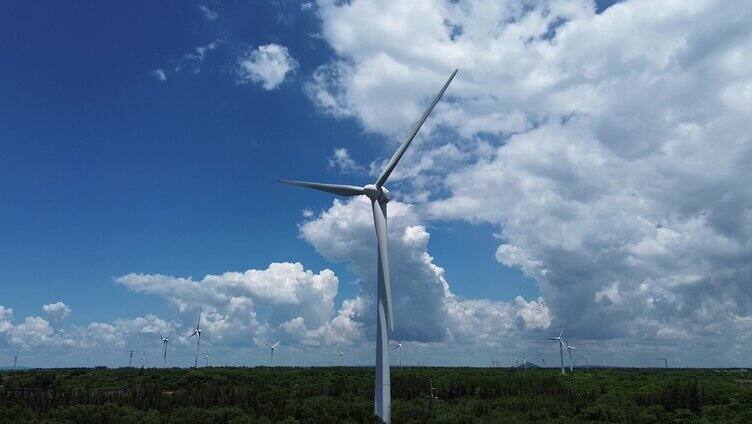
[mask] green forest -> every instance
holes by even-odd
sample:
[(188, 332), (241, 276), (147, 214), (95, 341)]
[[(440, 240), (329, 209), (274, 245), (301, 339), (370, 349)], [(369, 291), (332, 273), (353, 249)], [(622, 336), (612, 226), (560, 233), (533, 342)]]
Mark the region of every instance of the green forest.
[[(373, 423), (373, 369), (352, 367), (304, 368), (252, 368), (148, 369), (71, 369), (0, 372), (0, 422), (5, 423), (323, 423)], [(617, 369), (577, 370), (564, 376), (554, 369), (519, 370), (500, 368), (415, 368), (392, 369), (392, 422), (398, 423), (586, 423), (752, 423), (752, 373), (743, 370)]]

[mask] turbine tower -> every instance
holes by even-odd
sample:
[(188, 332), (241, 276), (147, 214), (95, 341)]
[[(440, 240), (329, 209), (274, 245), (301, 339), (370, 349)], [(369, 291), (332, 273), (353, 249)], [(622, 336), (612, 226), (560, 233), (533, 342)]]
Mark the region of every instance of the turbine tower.
[(266, 344), (270, 349), (270, 366), (274, 365), (273, 364), (273, 356), (275, 348), (281, 343), (281, 339), (280, 341), (278, 341), (272, 345), (268, 344), (270, 343), (264, 342), (265, 346)]
[(129, 366), (127, 367), (131, 368), (132, 366), (132, 362), (133, 354), (134, 354), (133, 350), (130, 350), (129, 355)]
[(13, 369), (17, 369), (18, 355), (16, 352), (13, 356)]
[(205, 354), (204, 358), (206, 362), (206, 367), (209, 367), (209, 362), (210, 356), (208, 350), (207, 351)]
[(543, 353), (542, 352), (540, 356), (542, 363), (542, 367), (545, 368), (545, 354)]
[(199, 312), (196, 328), (194, 331), (187, 339), (189, 339), (195, 335), (197, 335), (197, 345), (194, 364), (194, 368), (197, 368), (198, 361), (198, 357), (200, 345), (200, 342), (202, 331), (200, 328), (201, 315), (202, 311), (200, 308)]
[(589, 370), (589, 362), (588, 358), (590, 357), (590, 353), (588, 352), (582, 355), (586, 363), (586, 370)]
[(402, 355), (404, 351), (405, 350), (403, 345), (402, 342), (399, 342), (392, 350), (400, 349), (399, 365), (399, 368), (402, 368)]
[(378, 281), (377, 292), (376, 374), (375, 391), (375, 413), (384, 423), (389, 424), (391, 407), (389, 364), (389, 351), (388, 332), (393, 330), (394, 325), (388, 259), (387, 204), (390, 199), (390, 192), (383, 186), (429, 115), (446, 90), (459, 70), (455, 70), (420, 118), (408, 136), (390, 159), (385, 169), (375, 183), (360, 187), (355, 186), (284, 180), (277, 180), (283, 183), (319, 190), (346, 197), (365, 195), (371, 200), (378, 248), (377, 257), (377, 277)]
[(664, 358), (660, 358), (660, 360), (664, 361), (665, 368), (668, 369), (667, 354), (666, 354)]
[(565, 345), (563, 337), (565, 331), (568, 325), (568, 321), (567, 323), (561, 331), (558, 337), (550, 337), (546, 339), (548, 340), (557, 341), (559, 345), (560, 350), (560, 354), (561, 368), (562, 375), (565, 375), (564, 360), (564, 353)]
[(337, 358), (338, 358), (340, 362), (340, 366), (343, 366), (344, 364), (344, 353), (342, 350), (341, 346), (340, 345), (340, 350), (337, 354)]
[(167, 367), (167, 350), (169, 339), (169, 338), (172, 334), (174, 331), (174, 327), (170, 332), (167, 337), (162, 336), (162, 335), (158, 330), (157, 333), (162, 340), (163, 348), (163, 350), (164, 366)]

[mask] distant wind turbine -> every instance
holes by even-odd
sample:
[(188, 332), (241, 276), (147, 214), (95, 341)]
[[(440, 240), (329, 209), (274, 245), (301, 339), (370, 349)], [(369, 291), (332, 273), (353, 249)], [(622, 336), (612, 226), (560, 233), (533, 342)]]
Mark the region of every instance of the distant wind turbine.
[(523, 359), (524, 369), (527, 370), (527, 363), (524, 352), (523, 355)]
[(270, 343), (264, 342), (265, 346), (266, 344), (270, 349), (270, 366), (274, 365), (273, 364), (273, 357), (275, 348), (281, 343), (281, 339), (280, 341), (278, 341), (272, 345), (268, 344)]
[(548, 340), (557, 341), (559, 345), (560, 350), (560, 354), (561, 368), (562, 375), (565, 375), (564, 360), (564, 352), (565, 346), (563, 336), (566, 329), (568, 325), (568, 321), (567, 323), (561, 331), (558, 337), (550, 337), (546, 339)]
[(16, 352), (13, 356), (13, 369), (17, 369), (18, 355)]
[(664, 358), (660, 358), (660, 360), (664, 361), (665, 368), (668, 369), (667, 353)]
[(170, 336), (174, 333), (174, 328), (172, 328), (169, 334), (165, 338), (158, 330), (157, 333), (162, 340), (163, 347), (163, 351), (164, 365), (166, 368), (167, 364), (167, 349)]
[(210, 366), (209, 365), (209, 361), (210, 357), (208, 350), (207, 351), (205, 354), (204, 358), (206, 362), (206, 367)]
[(337, 354), (337, 358), (338, 358), (340, 362), (340, 366), (343, 366), (344, 364), (344, 353), (340, 344), (340, 348), (338, 353)]
[(187, 339), (189, 339), (195, 335), (197, 335), (197, 345), (194, 364), (194, 368), (197, 368), (200, 343), (202, 331), (200, 328), (200, 326), (202, 310), (200, 308), (199, 312), (196, 328), (194, 331)]
[(573, 350), (577, 350), (577, 348), (573, 346), (569, 345), (568, 341), (564, 340), (565, 343), (569, 358), (570, 363), (569, 368), (570, 366), (570, 372), (573, 372), (573, 368), (574, 362), (573, 360), (571, 351)]
[(402, 355), (404, 351), (405, 350), (402, 342), (400, 342), (391, 350), (395, 350), (399, 349), (400, 356), (399, 357), (399, 368), (402, 368)]
[(542, 367), (545, 368), (545, 354), (543, 353), (541, 353), (540, 356), (542, 363)]
[(376, 353), (375, 414), (387, 424), (391, 422), (390, 416), (391, 406), (389, 364), (389, 351), (388, 332), (393, 330), (393, 309), (391, 296), (390, 279), (388, 260), (387, 204), (390, 200), (390, 194), (384, 185), (399, 161), (427, 118), (446, 90), (459, 70), (455, 70), (420, 118), (408, 136), (390, 159), (385, 169), (375, 183), (360, 187), (349, 185), (325, 184), (321, 183), (285, 180), (277, 180), (284, 183), (324, 191), (337, 195), (350, 197), (354, 196), (365, 195), (371, 200), (378, 248), (377, 261), (377, 310)]
[(132, 362), (133, 354), (134, 354), (133, 350), (130, 350), (129, 355), (129, 366), (127, 367), (131, 368), (132, 366)]
[(589, 361), (590, 353), (588, 352), (582, 355), (586, 363), (586, 370), (589, 370)]

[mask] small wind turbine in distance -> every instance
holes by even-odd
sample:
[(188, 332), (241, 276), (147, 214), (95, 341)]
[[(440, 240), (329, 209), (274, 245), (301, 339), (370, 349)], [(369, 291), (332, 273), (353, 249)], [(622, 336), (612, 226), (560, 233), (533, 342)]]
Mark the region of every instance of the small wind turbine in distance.
[(167, 367), (167, 350), (169, 339), (169, 338), (172, 334), (174, 331), (174, 327), (170, 332), (167, 337), (162, 336), (162, 335), (158, 330), (157, 333), (162, 340), (163, 348), (163, 350), (164, 366)]
[(589, 370), (589, 361), (590, 353), (588, 352), (582, 355), (586, 363), (586, 370)]
[(400, 350), (399, 363), (399, 368), (402, 368), (402, 355), (404, 351), (405, 350), (402, 342), (400, 342), (391, 350), (395, 350), (399, 349)]
[(664, 361), (664, 365), (667, 370), (668, 368), (667, 353), (664, 358), (660, 358), (660, 360)]
[(336, 195), (349, 197), (365, 195), (371, 200), (377, 241), (377, 310), (376, 353), (375, 414), (387, 424), (391, 423), (390, 414), (391, 408), (389, 362), (389, 351), (388, 332), (393, 330), (393, 315), (388, 258), (387, 204), (390, 200), (390, 194), (384, 185), (399, 161), (427, 118), (446, 90), (459, 70), (455, 70), (420, 118), (408, 136), (390, 159), (385, 169), (376, 182), (363, 187), (288, 180), (277, 180), (282, 183), (329, 192)]
[(573, 372), (573, 368), (574, 362), (573, 360), (571, 351), (574, 350), (578, 350), (576, 347), (569, 345), (568, 341), (565, 340), (566, 348), (567, 349), (570, 362), (569, 368), (570, 366), (570, 372)]
[(209, 367), (209, 362), (210, 356), (208, 350), (207, 351), (205, 354), (204, 358), (206, 362), (206, 367)]
[(527, 363), (524, 352), (523, 355), (523, 359), (524, 369), (527, 370)]
[(561, 368), (562, 375), (565, 375), (564, 360), (564, 352), (565, 346), (563, 336), (566, 329), (568, 325), (568, 321), (567, 323), (561, 331), (558, 337), (550, 337), (546, 339), (548, 340), (557, 341), (559, 345), (560, 350), (560, 354)]
[(270, 366), (273, 366), (273, 357), (275, 348), (281, 343), (281, 339), (280, 341), (278, 341), (272, 345), (266, 342), (263, 343), (270, 348)]
[(128, 367), (131, 368), (132, 366), (132, 360), (134, 352), (133, 350), (130, 350), (129, 355), (129, 363)]
[(189, 339), (195, 335), (197, 335), (197, 345), (194, 364), (194, 368), (197, 368), (199, 350), (202, 331), (200, 328), (201, 316), (202, 311), (200, 308), (199, 312), (196, 328), (191, 335), (186, 338)]
[(13, 356), (13, 369), (17, 369), (18, 355), (16, 352)]
[(344, 353), (342, 350), (341, 346), (340, 345), (340, 349), (338, 353), (337, 352), (337, 357), (340, 362), (340, 366), (343, 366), (344, 364)]
[(147, 355), (146, 353), (143, 353), (141, 359), (141, 367), (142, 369), (145, 368), (145, 362)]
[(545, 364), (545, 354), (543, 353), (541, 353), (540, 356), (542, 362), (542, 366), (544, 369), (546, 365)]

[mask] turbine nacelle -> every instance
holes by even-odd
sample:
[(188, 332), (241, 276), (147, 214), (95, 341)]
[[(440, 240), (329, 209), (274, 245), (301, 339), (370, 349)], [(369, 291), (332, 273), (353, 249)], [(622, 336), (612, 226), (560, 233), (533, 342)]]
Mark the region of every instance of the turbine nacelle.
[(377, 201), (380, 203), (388, 203), (391, 199), (389, 191), (384, 187), (379, 187), (373, 184), (369, 184), (363, 187), (363, 194), (373, 201)]

